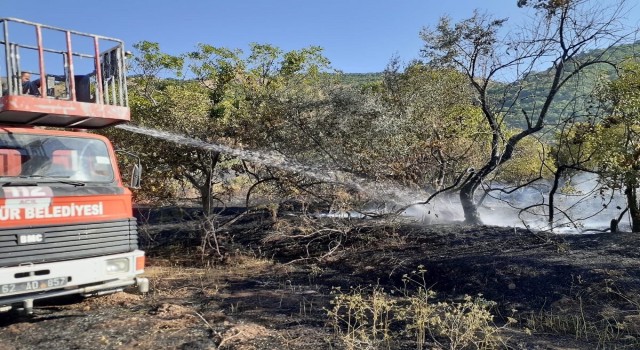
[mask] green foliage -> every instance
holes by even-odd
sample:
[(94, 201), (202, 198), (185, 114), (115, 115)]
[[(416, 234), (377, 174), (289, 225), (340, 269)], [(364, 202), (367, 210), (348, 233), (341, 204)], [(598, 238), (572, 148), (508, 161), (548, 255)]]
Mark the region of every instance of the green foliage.
[[(603, 40), (618, 38), (625, 29), (619, 26), (620, 8), (601, 6), (594, 1), (583, 0), (567, 1), (533, 1), (536, 17), (519, 29), (504, 36), (498, 35), (506, 21), (475, 13), (471, 18), (454, 23), (444, 16), (435, 28), (426, 28), (420, 33), (425, 43), (422, 53), (429, 63), (442, 67), (452, 67), (466, 75), (469, 85), (473, 87), (487, 125), (491, 131), (491, 144), (484, 162), (478, 171), (473, 172), (459, 185), (461, 202), (467, 223), (481, 223), (475, 200), (475, 191), (516, 154), (518, 144), (529, 136), (541, 133), (547, 128), (563, 123), (579, 121), (585, 114), (593, 86), (582, 85), (583, 79), (588, 76), (588, 69), (615, 64), (609, 55), (610, 50), (603, 50), (596, 56), (585, 59), (580, 55), (588, 48), (593, 47)], [(551, 66), (543, 76), (534, 76), (534, 69), (551, 61)], [(558, 103), (557, 97), (565, 91), (571, 94), (569, 102), (563, 105)], [(506, 83), (498, 79), (512, 76), (515, 83)], [(527, 107), (523, 105), (528, 101), (535, 101)], [(602, 71), (596, 70), (595, 75), (600, 76)], [(539, 83), (535, 78), (543, 77)]]
[(597, 170), (597, 158), (600, 152), (597, 145), (598, 140), (599, 128), (595, 122), (585, 122), (570, 123), (557, 131), (555, 137), (555, 141), (551, 148), (551, 152), (556, 162), (556, 167), (563, 167), (568, 169), (577, 168), (575, 169)]
[(495, 179), (502, 183), (517, 185), (523, 185), (539, 177), (548, 178), (555, 169), (553, 165), (553, 159), (546, 154), (545, 145), (540, 141), (531, 136), (525, 138), (518, 143), (510, 161), (504, 164), (495, 175)]
[(640, 177), (638, 163), (640, 159), (640, 139), (639, 135), (640, 129), (640, 64), (634, 62), (626, 64), (623, 68), (621, 76), (618, 80), (613, 81), (608, 85), (603, 98), (609, 102), (613, 108), (611, 114), (593, 129), (592, 142), (598, 151), (596, 161), (600, 170), (614, 184), (618, 181), (626, 186), (637, 187), (638, 181)]
[[(509, 52), (523, 47), (506, 45), (498, 35), (505, 21), (476, 13), (472, 18), (455, 24), (444, 17), (435, 30), (422, 32), (428, 64), (416, 61), (401, 69), (395, 60), (383, 74), (334, 74), (320, 47), (310, 47), (286, 52), (269, 44), (252, 44), (248, 53), (201, 43), (191, 52), (177, 56), (163, 53), (157, 43), (143, 42), (134, 45), (137, 51), (131, 63), (134, 74), (129, 81), (130, 101), (134, 123), (187, 135), (204, 142), (258, 150), (268, 150), (273, 154), (321, 169), (343, 170), (372, 180), (389, 179), (410, 186), (441, 189), (459, 179), (461, 174), (478, 174), (471, 182), (475, 187), (486, 179), (512, 183), (521, 183), (556, 170), (542, 142), (528, 135), (558, 120), (544, 116), (536, 123), (535, 114), (540, 112), (542, 98), (549, 98), (549, 81), (554, 71), (527, 74), (523, 79), (509, 84), (492, 80), (501, 63), (512, 58)], [(264, 164), (252, 164), (215, 152), (189, 148), (141, 136), (121, 135), (114, 131), (114, 138), (121, 147), (142, 154), (148, 176), (144, 193), (161, 198), (195, 190), (206, 206), (244, 184), (264, 194), (275, 194), (282, 199), (307, 193), (324, 196), (330, 202), (339, 196), (332, 185), (314, 184), (312, 179)], [(585, 103), (588, 89), (581, 84), (589, 79), (603, 79), (609, 72), (601, 70), (585, 71), (575, 83), (576, 90), (567, 89), (572, 80), (554, 94), (562, 100), (565, 89), (576, 94), (567, 97), (575, 107), (578, 99)], [(564, 63), (566, 67), (560, 78), (567, 77), (578, 69), (580, 62), (594, 59), (576, 55)], [(566, 144), (557, 147), (559, 163), (572, 156), (576, 147)], [(549, 114), (574, 116), (560, 103), (547, 103)], [(484, 169), (480, 172), (467, 172), (469, 168)], [(594, 52), (601, 59), (605, 51)], [(499, 47), (507, 50), (503, 57)]]
[(491, 54), (498, 39), (497, 33), (508, 19), (495, 19), (476, 10), (471, 18), (452, 24), (450, 18), (446, 16), (441, 17), (439, 22), (434, 30), (423, 29), (420, 34), (425, 44), (422, 54), (434, 64), (458, 68), (460, 58), (466, 56), (472, 65), (490, 63)]
[[(328, 63), (317, 46), (286, 52), (269, 45), (252, 44), (250, 53), (244, 58), (242, 51), (200, 44), (195, 51), (176, 57), (162, 53), (156, 43), (143, 42), (134, 46), (138, 51), (134, 57), (132, 70), (141, 72), (129, 80), (130, 102), (133, 122), (140, 125), (184, 134), (205, 142), (252, 148), (274, 148), (284, 153), (296, 154), (305, 149), (302, 141), (308, 143), (308, 138), (284, 126), (292, 122), (289, 116), (304, 113), (304, 105), (298, 111), (292, 102), (302, 99), (304, 103), (312, 103), (318, 96), (318, 87)], [(272, 176), (263, 165), (249, 166), (224, 154), (186, 147), (144, 136), (119, 136), (114, 132), (116, 142), (142, 156), (149, 179), (142, 191), (152, 197), (178, 196), (177, 190), (187, 191), (191, 187), (198, 192), (206, 209), (225, 192), (238, 189), (234, 184), (246, 183), (246, 174), (250, 174), (257, 183), (263, 178)], [(169, 73), (173, 77), (190, 76), (190, 80), (167, 79)], [(232, 180), (237, 176), (245, 176), (243, 181)], [(181, 71), (186, 67), (188, 74)]]
[[(597, 58), (613, 63), (594, 65), (586, 68), (580, 78), (572, 80), (567, 89), (561, 89), (556, 95), (554, 104), (550, 107), (549, 118), (549, 125), (557, 125), (571, 104), (576, 102), (576, 95), (581, 96), (579, 102), (583, 107), (592, 104), (592, 92), (593, 88), (616, 78), (617, 74), (615, 65), (619, 65), (628, 60), (637, 57), (639, 43), (618, 45), (604, 52), (604, 49), (595, 49), (586, 51), (576, 56), (575, 62), (589, 61)], [(526, 126), (522, 114), (523, 109), (528, 115), (534, 115), (542, 106), (553, 77), (550, 68), (528, 74), (522, 79), (511, 81), (491, 81), (488, 92), (491, 100), (495, 102), (497, 108), (504, 106), (512, 106), (505, 115), (505, 121), (508, 128), (521, 128)], [(342, 83), (360, 88), (377, 90), (384, 78), (384, 73), (344, 73), (339, 75)], [(571, 66), (566, 72), (571, 72)]]
[[(408, 185), (429, 186), (438, 187), (454, 178), (460, 172), (482, 160), (480, 154), (491, 134), (484, 125), (481, 111), (471, 103), (472, 93), (463, 75), (451, 69), (437, 69), (415, 62), (400, 72), (398, 67), (391, 67), (385, 74), (385, 79), (381, 88), (376, 94), (379, 103), (383, 106), (376, 117), (366, 116), (366, 120), (355, 131), (353, 142), (366, 142), (366, 144), (352, 145), (353, 153), (363, 167), (361, 170), (376, 177), (387, 177)], [(370, 132), (369, 137), (363, 132)], [(363, 126), (367, 129), (359, 130)]]
[(574, 2), (577, 2), (581, 0), (517, 0), (517, 7), (525, 7), (529, 6), (535, 9), (544, 11), (547, 13), (547, 17), (552, 17), (557, 12), (567, 8), (569, 6)]
[[(342, 169), (373, 179), (386, 178), (410, 185), (439, 187), (452, 180), (468, 167), (481, 164), (491, 136), (480, 110), (472, 104), (472, 93), (463, 75), (451, 69), (436, 69), (414, 61), (401, 72), (398, 67), (388, 70), (380, 81), (366, 87), (346, 85), (329, 72), (328, 62), (317, 47), (285, 52), (271, 45), (253, 44), (246, 58), (241, 51), (200, 44), (196, 50), (179, 57), (171, 57), (161, 52), (156, 44), (145, 43), (135, 46), (141, 51), (135, 55), (138, 70), (147, 73), (130, 79), (130, 97), (133, 119), (136, 124), (178, 132), (204, 141), (254, 149), (270, 149), (302, 163)], [(184, 147), (140, 136), (138, 140), (120, 137), (118, 142), (141, 154), (149, 177), (143, 192), (163, 199), (194, 187), (206, 203), (238, 187), (228, 184), (230, 177), (247, 175), (261, 185), (253, 190), (265, 193), (276, 191), (285, 197), (302, 193), (294, 188), (307, 182), (303, 177), (258, 164), (248, 164), (224, 155)], [(185, 66), (192, 80), (164, 79), (158, 75), (173, 71), (177, 78)]]
[(340, 73), (339, 76), (340, 81), (345, 84), (356, 87), (361, 87), (365, 88), (375, 86), (381, 84), (384, 78), (383, 72), (373, 72), (371, 73)]
[(140, 75), (148, 77), (157, 76), (162, 70), (170, 70), (179, 72), (184, 63), (183, 59), (179, 57), (169, 55), (161, 52), (158, 43), (146, 41), (143, 41), (132, 45), (141, 54), (134, 57), (134, 72), (138, 72)]
[(640, 180), (640, 133), (640, 64), (631, 61), (623, 67), (621, 77), (608, 85), (608, 93), (604, 96), (613, 108), (611, 115), (604, 120), (597, 130), (598, 137), (596, 147), (600, 150), (598, 160), (601, 169), (610, 180), (622, 182), (626, 188), (637, 188)]
[[(616, 78), (618, 73), (616, 67), (628, 60), (633, 60), (637, 55), (639, 44), (635, 43), (616, 46), (606, 51), (602, 49), (596, 49), (581, 53), (570, 61), (564, 75), (565, 77), (573, 71), (572, 67), (581, 63), (598, 60), (604, 63), (591, 65), (582, 70), (580, 75), (572, 78), (568, 81), (565, 88), (559, 90), (555, 96), (554, 102), (549, 108), (547, 123), (553, 126), (560, 124), (562, 120), (574, 113), (579, 121), (585, 121), (585, 115), (580, 113), (594, 103), (594, 89)], [(489, 94), (497, 107), (508, 106), (505, 121), (512, 128), (521, 128), (526, 127), (526, 121), (522, 117), (523, 113), (532, 116), (539, 112), (543, 105), (553, 78), (553, 72), (550, 68), (539, 72), (533, 72), (518, 80), (509, 83), (497, 82), (490, 86)]]
[[(183, 133), (193, 134), (202, 132), (201, 126), (206, 122), (208, 110), (208, 97), (205, 91), (192, 84), (169, 84), (163, 81), (153, 89), (135, 84), (139, 81), (134, 77), (130, 90), (129, 99), (133, 122), (141, 126), (148, 126), (164, 129), (170, 128)], [(194, 151), (185, 147), (144, 135), (134, 135), (119, 129), (112, 129), (107, 131), (117, 148), (124, 149), (134, 153), (140, 157), (145, 169), (144, 174), (143, 189), (137, 193), (141, 196), (140, 200), (164, 201), (184, 196), (185, 183), (176, 180), (187, 172), (196, 172), (194, 163), (185, 162)]]

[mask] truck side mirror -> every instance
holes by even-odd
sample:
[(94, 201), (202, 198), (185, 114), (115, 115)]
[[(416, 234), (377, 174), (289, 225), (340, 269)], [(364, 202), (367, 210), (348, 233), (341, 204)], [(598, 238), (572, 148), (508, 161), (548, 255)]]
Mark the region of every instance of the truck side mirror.
[(131, 172), (131, 176), (129, 188), (138, 189), (141, 187), (142, 167), (140, 163), (133, 164), (133, 168)]
[(130, 158), (132, 158), (129, 163), (132, 164), (129, 171), (130, 178), (129, 181), (129, 188), (135, 189), (139, 189), (141, 187), (142, 169), (140, 158), (136, 155), (130, 152), (122, 150), (116, 150), (116, 153), (123, 154)]

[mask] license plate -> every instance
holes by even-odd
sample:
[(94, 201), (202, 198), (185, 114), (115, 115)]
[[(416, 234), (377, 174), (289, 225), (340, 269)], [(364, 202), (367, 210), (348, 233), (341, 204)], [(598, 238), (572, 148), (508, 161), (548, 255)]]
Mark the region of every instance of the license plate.
[(20, 292), (25, 292), (36, 291), (44, 289), (54, 288), (61, 287), (66, 285), (69, 277), (58, 277), (56, 278), (52, 278), (40, 280), (5, 284), (0, 285), (0, 295), (5, 294)]

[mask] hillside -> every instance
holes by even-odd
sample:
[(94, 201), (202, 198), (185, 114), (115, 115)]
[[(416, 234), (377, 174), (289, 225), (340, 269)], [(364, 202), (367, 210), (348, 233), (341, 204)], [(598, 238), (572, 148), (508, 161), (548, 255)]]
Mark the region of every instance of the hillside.
[[(524, 127), (524, 121), (521, 116), (523, 109), (529, 115), (535, 115), (542, 105), (552, 79), (551, 70), (546, 70), (532, 73), (525, 79), (506, 83), (497, 81), (490, 90), (496, 105), (513, 106), (506, 117), (511, 126)], [(590, 101), (594, 88), (604, 82), (615, 78), (616, 72), (614, 67), (608, 64), (598, 64), (587, 68), (579, 79), (574, 79), (567, 85), (559, 91), (551, 108), (549, 122), (552, 123), (556, 121), (562, 116), (568, 116), (575, 109), (583, 106)], [(638, 43), (617, 46), (603, 55), (604, 49), (592, 50), (578, 56), (576, 61), (584, 61), (600, 56), (604, 60), (618, 64), (628, 59), (640, 56), (640, 43)], [(341, 81), (346, 84), (356, 86), (361, 86), (374, 83), (381, 82), (383, 78), (383, 72), (376, 73), (345, 73), (340, 75)], [(505, 95), (505, 89), (509, 92)]]
[(383, 73), (379, 72), (374, 72), (372, 73), (344, 73), (340, 74), (340, 80), (345, 84), (355, 86), (361, 86), (381, 82), (383, 78)]
[[(522, 116), (523, 110), (530, 116), (535, 116), (540, 110), (548, 93), (548, 89), (553, 79), (551, 69), (531, 74), (525, 79), (506, 84), (498, 83), (493, 87), (492, 92), (497, 105), (512, 106), (507, 115), (507, 119), (511, 126), (524, 127), (524, 120)], [(548, 123), (555, 123), (563, 117), (567, 117), (575, 114), (579, 115), (584, 112), (585, 106), (590, 104), (594, 98), (594, 89), (598, 88), (602, 83), (615, 79), (616, 71), (612, 65), (603, 63), (590, 66), (585, 69), (579, 77), (573, 78), (558, 92), (553, 103), (550, 108)], [(580, 62), (600, 57), (604, 61), (612, 62), (617, 65), (627, 60), (639, 56), (640, 44), (618, 45), (603, 55), (604, 50), (600, 49), (590, 51), (576, 57), (576, 61)], [(566, 74), (570, 74), (572, 66), (568, 65)]]

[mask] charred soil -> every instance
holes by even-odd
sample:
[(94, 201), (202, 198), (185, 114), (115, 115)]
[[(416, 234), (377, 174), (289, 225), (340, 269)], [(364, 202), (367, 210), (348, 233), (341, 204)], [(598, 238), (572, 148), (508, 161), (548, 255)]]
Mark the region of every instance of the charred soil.
[[(230, 211), (208, 222), (179, 208), (139, 212), (142, 244), (148, 255), (146, 275), (151, 280), (151, 291), (145, 296), (132, 291), (94, 298), (66, 298), (36, 304), (34, 315), (26, 317), (11, 313), (0, 314), (0, 349), (130, 349), (340, 349), (349, 347), (335, 331), (335, 324), (329, 314), (337, 292), (385, 290), (391, 298), (423, 288), (435, 291), (434, 302), (457, 302), (467, 296), (478, 296), (496, 303), (490, 310), (501, 340), (498, 348), (525, 349), (547, 349), (640, 348), (640, 235), (636, 233), (577, 235), (555, 235), (505, 227), (467, 226), (462, 224), (424, 225), (400, 219), (340, 219), (281, 213), (277, 218), (266, 212)], [(378, 348), (415, 349), (420, 345), (410, 336), (398, 336), (373, 345)], [(423, 348), (452, 347), (436, 335), (424, 344)], [(401, 323), (393, 323), (395, 334), (403, 334)]]

